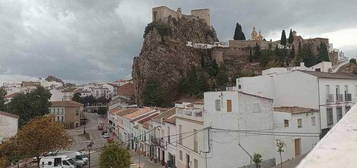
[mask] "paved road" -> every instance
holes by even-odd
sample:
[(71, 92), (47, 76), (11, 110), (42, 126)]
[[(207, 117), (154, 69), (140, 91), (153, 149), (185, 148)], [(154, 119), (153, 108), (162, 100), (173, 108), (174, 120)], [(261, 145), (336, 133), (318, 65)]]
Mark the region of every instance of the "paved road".
[[(106, 144), (106, 140), (105, 139), (101, 137), (101, 131), (98, 130), (97, 127), (98, 122), (104, 122), (105, 119), (101, 117), (95, 113), (85, 113), (85, 114), (87, 118), (87, 123), (85, 127), (86, 132), (89, 134), (90, 139), (88, 139), (84, 136), (83, 135), (84, 126), (82, 126), (78, 128), (70, 130), (67, 130), (69, 134), (73, 139), (73, 142), (71, 147), (69, 149), (77, 151), (82, 150), (87, 150), (87, 146), (92, 140), (94, 143), (91, 153), (91, 168), (98, 168), (99, 166), (99, 156), (101, 152), (101, 148)], [(130, 151), (132, 164), (133, 163), (138, 164), (140, 159), (140, 164), (142, 168), (161, 168), (160, 164), (154, 163), (147, 158), (142, 156), (132, 151)]]
[[(73, 150), (77, 151), (82, 150), (88, 150), (87, 146), (92, 140), (94, 143), (91, 152), (91, 168), (95, 168), (99, 167), (98, 162), (99, 164), (99, 156), (101, 149), (105, 144), (106, 140), (101, 137), (101, 133), (97, 128), (97, 122), (105, 119), (101, 117), (95, 113), (85, 113), (86, 116), (88, 120), (86, 125), (75, 129), (69, 130), (68, 131), (69, 134), (73, 139), (74, 140), (70, 149)], [(84, 129), (85, 129), (88, 134), (90, 139), (86, 138), (87, 137), (83, 135)]]

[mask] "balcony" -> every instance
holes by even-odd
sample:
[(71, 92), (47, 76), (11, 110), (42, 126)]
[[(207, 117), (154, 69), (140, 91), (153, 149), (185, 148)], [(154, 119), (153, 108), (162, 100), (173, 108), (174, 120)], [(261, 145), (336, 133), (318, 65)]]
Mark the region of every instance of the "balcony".
[(341, 94), (336, 94), (336, 102), (343, 102), (343, 95)]
[(349, 101), (348, 102), (352, 101), (352, 95), (349, 93), (345, 93), (345, 101)]
[(334, 95), (332, 94), (328, 94), (327, 97), (326, 102), (329, 103), (333, 103), (334, 101)]

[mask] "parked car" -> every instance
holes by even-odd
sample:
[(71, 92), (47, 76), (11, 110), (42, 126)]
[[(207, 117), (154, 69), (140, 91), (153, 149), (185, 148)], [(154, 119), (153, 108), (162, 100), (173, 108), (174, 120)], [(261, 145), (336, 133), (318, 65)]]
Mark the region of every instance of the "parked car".
[(110, 136), (108, 133), (104, 133), (103, 135), (102, 133), (102, 137), (106, 139), (111, 137)]
[(75, 162), (70, 158), (64, 155), (58, 155), (56, 156), (46, 156), (41, 158), (40, 161), (40, 168), (75, 168)]

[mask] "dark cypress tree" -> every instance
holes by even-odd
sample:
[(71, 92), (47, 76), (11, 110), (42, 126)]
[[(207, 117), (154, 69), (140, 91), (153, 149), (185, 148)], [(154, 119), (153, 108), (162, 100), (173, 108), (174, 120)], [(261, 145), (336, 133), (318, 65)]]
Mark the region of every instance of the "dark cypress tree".
[(246, 40), (244, 33), (243, 33), (241, 25), (237, 22), (236, 25), (235, 31), (233, 39), (236, 40)]
[(327, 47), (325, 43), (320, 43), (319, 54), (318, 60), (319, 62), (324, 61), (329, 61), (329, 58), (328, 51)]
[(289, 44), (292, 44), (294, 39), (292, 29), (290, 29), (290, 31), (288, 41)]
[(285, 30), (282, 31), (282, 32), (280, 44), (284, 46), (286, 46), (287, 42)]

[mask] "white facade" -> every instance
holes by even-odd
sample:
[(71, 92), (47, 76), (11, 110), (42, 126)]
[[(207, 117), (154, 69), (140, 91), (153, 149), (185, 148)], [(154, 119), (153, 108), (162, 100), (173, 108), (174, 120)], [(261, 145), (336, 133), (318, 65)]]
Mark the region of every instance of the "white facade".
[(204, 156), (202, 152), (204, 151), (204, 126), (202, 114), (203, 112), (203, 106), (198, 104), (193, 105), (189, 103), (185, 103), (180, 105), (178, 104), (175, 106), (177, 107), (176, 114), (176, 131), (179, 136), (175, 138), (177, 143), (176, 156), (176, 166), (179, 168), (184, 168), (188, 167), (197, 168), (201, 168), (205, 167), (206, 163), (204, 161)]
[[(341, 74), (326, 73), (309, 71), (294, 71), (275, 75), (270, 75), (254, 77), (246, 77), (237, 79), (237, 83), (239, 90), (250, 93), (273, 98), (274, 100), (274, 107), (287, 106), (296, 106), (316, 109), (320, 109), (321, 121), (321, 130), (332, 127), (341, 117), (341, 107), (342, 109), (342, 117), (351, 106), (357, 101), (357, 79), (352, 76), (345, 76)], [(332, 110), (332, 117), (327, 118), (327, 112), (331, 117), (331, 108)]]
[(3, 112), (0, 111), (0, 143), (1, 145), (2, 141), (12, 137), (16, 135), (18, 130), (18, 116), (11, 114)]
[(274, 136), (271, 134), (264, 135), (254, 131), (265, 130), (263, 131), (273, 132), (273, 123), (272, 100), (267, 98), (252, 95), (235, 91), (226, 91), (224, 92), (207, 92), (204, 96), (205, 111), (204, 116), (204, 127), (209, 129), (209, 134), (203, 135), (206, 137), (204, 141), (205, 143), (203, 151), (205, 154), (205, 162), (211, 167), (241, 167), (253, 164), (252, 163), (252, 157), (254, 153), (262, 154), (263, 164), (274, 166), (276, 151), (274, 147)]
[[(319, 140), (319, 130), (320, 132), (319, 123), (319, 115), (318, 111), (297, 113), (274, 111), (273, 116), (274, 114), (274, 132), (290, 132), (290, 135), (280, 135), (282, 136), (276, 135), (275, 138), (275, 142), (281, 142), (284, 144), (283, 148), (284, 152), (282, 152), (282, 161), (294, 159), (296, 157), (307, 153), (316, 145)], [(277, 164), (280, 163), (280, 159), (276, 159)], [(279, 158), (278, 154), (275, 158)], [(291, 134), (295, 132), (297, 134)]]

